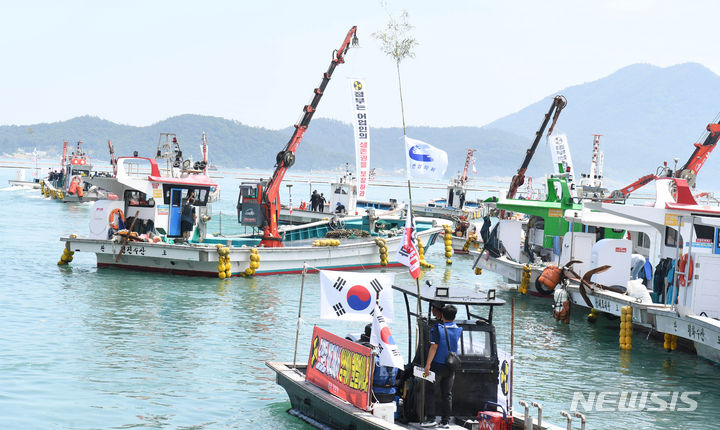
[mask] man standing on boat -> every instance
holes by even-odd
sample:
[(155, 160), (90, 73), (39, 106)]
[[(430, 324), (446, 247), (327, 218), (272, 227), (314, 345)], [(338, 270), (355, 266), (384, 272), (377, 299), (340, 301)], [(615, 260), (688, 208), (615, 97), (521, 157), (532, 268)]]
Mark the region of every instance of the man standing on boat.
[(196, 216), (195, 209), (193, 205), (194, 201), (193, 193), (191, 191), (182, 207), (181, 214), (181, 233), (186, 243), (190, 240), (191, 234), (192, 236), (193, 227), (196, 221)]
[(311, 211), (315, 212), (318, 208), (318, 204), (319, 196), (317, 192), (317, 190), (313, 190), (312, 194), (310, 198), (311, 206)]
[(452, 390), (454, 383), (455, 371), (445, 363), (450, 352), (457, 353), (459, 341), (462, 334), (462, 328), (458, 327), (454, 322), (457, 311), (456, 307), (452, 305), (447, 305), (442, 308), (441, 323), (432, 327), (430, 334), (430, 347), (424, 371), (425, 376), (431, 371), (435, 372), (434, 396), (429, 397), (428, 408), (432, 413), (427, 415), (431, 417), (421, 424), (422, 427), (433, 427), (437, 425), (433, 418), (439, 411), (441, 418), (438, 428), (449, 428), (450, 416), (452, 412)]

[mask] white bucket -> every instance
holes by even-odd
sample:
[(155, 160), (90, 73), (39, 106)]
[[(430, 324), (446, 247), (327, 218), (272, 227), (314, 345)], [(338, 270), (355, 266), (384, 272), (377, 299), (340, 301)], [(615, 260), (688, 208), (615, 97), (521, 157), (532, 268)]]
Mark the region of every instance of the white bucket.
[(396, 405), (395, 402), (390, 402), (386, 403), (374, 403), (372, 411), (375, 416), (388, 422), (394, 423), (394, 417), (396, 409)]

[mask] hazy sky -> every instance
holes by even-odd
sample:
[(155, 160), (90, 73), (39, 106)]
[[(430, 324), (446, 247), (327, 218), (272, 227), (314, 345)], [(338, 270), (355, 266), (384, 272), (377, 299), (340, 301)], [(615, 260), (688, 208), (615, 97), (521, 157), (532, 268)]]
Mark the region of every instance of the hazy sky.
[[(370, 35), (387, 24), (387, 15), (378, 1), (273, 1), (269, 0), (249, 1), (42, 1), (0, 2), (0, 125), (61, 121), (80, 115), (91, 115), (126, 124), (144, 126), (175, 115), (189, 113), (218, 116), (261, 127), (280, 128), (292, 125), (297, 119), (350, 27), (357, 24), (361, 48), (351, 50), (333, 77), (316, 115), (350, 122), (350, 95), (346, 79), (351, 76), (366, 77), (373, 125), (401, 126), (395, 63), (380, 51), (380, 44)], [(645, 0), (489, 1), (388, 1), (387, 8), (394, 14), (407, 9), (417, 41), (416, 57), (401, 64), (407, 123), (411, 125), (446, 126), (479, 126), (518, 110), (565, 87), (601, 78), (627, 65), (642, 62), (664, 67), (693, 60), (720, 73), (720, 56), (717, 52), (717, 3), (710, 1)]]

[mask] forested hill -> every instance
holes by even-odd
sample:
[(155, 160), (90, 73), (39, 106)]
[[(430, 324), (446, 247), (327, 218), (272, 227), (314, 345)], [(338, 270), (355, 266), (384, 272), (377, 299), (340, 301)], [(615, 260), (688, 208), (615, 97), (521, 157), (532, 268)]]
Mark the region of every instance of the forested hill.
[[(247, 126), (237, 121), (198, 115), (182, 115), (145, 127), (136, 127), (116, 124), (99, 118), (86, 116), (56, 123), (0, 127), (0, 153), (11, 154), (21, 150), (32, 152), (33, 148), (53, 154), (60, 154), (63, 140), (75, 141), (82, 140), (85, 148), (96, 158), (109, 159), (107, 140), (111, 139), (117, 155), (128, 155), (137, 150), (140, 155), (152, 156), (155, 152), (160, 132), (176, 132), (184, 152), (192, 155), (195, 160), (199, 159), (201, 134), (205, 130), (209, 144), (211, 162), (224, 167), (270, 169), (274, 165), (276, 153), (284, 147), (292, 135), (293, 126), (279, 131)], [(503, 131), (474, 127), (408, 127), (408, 135), (431, 143), (447, 151), (451, 162), (448, 177), (463, 166), (466, 148), (484, 149), (478, 158), (477, 167), (488, 175), (509, 175), (501, 166), (508, 165), (519, 165), (529, 140)], [(351, 125), (337, 121), (321, 118), (314, 118), (298, 150), (295, 168), (305, 170), (313, 169), (332, 170), (348, 162), (354, 165), (354, 145)], [(372, 128), (371, 133), (371, 167), (390, 171), (404, 168), (404, 147), (401, 128)]]
[[(587, 172), (589, 165), (593, 134), (602, 134), (601, 147), (605, 154), (605, 177), (624, 182), (652, 172), (665, 160), (671, 164), (676, 156), (681, 164), (686, 161), (708, 123), (713, 122), (720, 109), (720, 77), (700, 64), (687, 63), (665, 68), (644, 64), (631, 65), (601, 79), (559, 90), (515, 113), (499, 119), (483, 127), (408, 127), (408, 135), (440, 147), (448, 152), (450, 162), (447, 177), (461, 169), (466, 148), (477, 148), (477, 167), (482, 176), (510, 176), (516, 172), (555, 94), (563, 94), (569, 101), (558, 121), (556, 130), (568, 136), (576, 171)], [(119, 156), (129, 154), (134, 150), (147, 157), (154, 154), (160, 132), (172, 132), (177, 134), (185, 152), (199, 159), (201, 133), (206, 131), (210, 147), (211, 161), (222, 167), (269, 169), (273, 167), (276, 153), (282, 149), (292, 135), (292, 125), (279, 131), (252, 127), (237, 121), (198, 115), (181, 115), (144, 127), (122, 125), (91, 116), (84, 116), (57, 123), (16, 126), (0, 126), (0, 153), (12, 154), (20, 150), (31, 152), (35, 147), (52, 155), (59, 154), (63, 140), (82, 140), (95, 157), (108, 159), (107, 140), (111, 139)], [(312, 122), (298, 151), (295, 169), (334, 169), (346, 163), (355, 163), (351, 125), (317, 117)], [(391, 171), (405, 168), (402, 133), (400, 128), (371, 128), (371, 166)], [(544, 175), (551, 168), (549, 151), (543, 140), (529, 169), (531, 176)], [(720, 153), (712, 154), (698, 180), (699, 185), (714, 188), (714, 177), (708, 173), (720, 169)]]

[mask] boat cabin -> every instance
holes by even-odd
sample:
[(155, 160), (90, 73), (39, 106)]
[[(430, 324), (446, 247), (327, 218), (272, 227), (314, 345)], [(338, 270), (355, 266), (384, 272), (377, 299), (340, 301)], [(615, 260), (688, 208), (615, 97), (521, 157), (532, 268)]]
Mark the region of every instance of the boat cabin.
[[(443, 306), (451, 304), (457, 307), (458, 311), (455, 322), (463, 330), (458, 351), (458, 355), (462, 361), (462, 367), (456, 371), (453, 389), (453, 408), (452, 415), (458, 420), (477, 420), (478, 412), (488, 410), (487, 404), (500, 403), (503, 408), (508, 409), (507, 400), (508, 384), (500, 384), (500, 375), (504, 367), (497, 346), (495, 328), (492, 322), (494, 307), (504, 305), (505, 301), (495, 297), (495, 290), (478, 291), (460, 287), (451, 287), (445, 286), (433, 287), (429, 282), (419, 288), (413, 285), (394, 285), (392, 288), (402, 293), (406, 307), (408, 338), (408, 357), (412, 357), (411, 364), (419, 365), (427, 355), (429, 347), (429, 334), (431, 326), (439, 322), (432, 317), (431, 304)], [(402, 413), (409, 420), (417, 419), (417, 404), (411, 400), (420, 388), (412, 378), (405, 378), (406, 390), (409, 397), (403, 404), (405, 409)], [(413, 319), (419, 322), (423, 335), (422, 348), (417, 348), (413, 353), (412, 348), (417, 342), (412, 339), (413, 328)], [(475, 312), (482, 308), (487, 309), (487, 315), (481, 315)], [(421, 303), (419, 315), (415, 304), (419, 296)], [(502, 380), (509, 380), (505, 373)]]
[[(181, 213), (183, 204), (191, 194), (194, 198), (197, 219), (209, 213), (208, 203), (217, 189), (217, 184), (204, 174), (190, 173), (176, 177), (169, 177), (162, 174), (155, 159), (140, 157), (119, 157), (117, 161), (117, 178), (96, 178), (91, 181), (111, 193), (117, 198), (96, 201), (91, 224), (91, 238), (108, 239), (110, 213), (119, 208), (125, 216), (125, 225), (129, 230), (134, 220), (133, 231), (139, 234), (156, 234), (169, 239), (181, 237)], [(206, 232), (195, 230), (193, 234), (193, 240), (201, 240)]]
[[(720, 207), (703, 205), (698, 204), (693, 196), (686, 180), (675, 178), (656, 179), (656, 200), (653, 206), (618, 205), (605, 203), (590, 205), (593, 209), (644, 223), (656, 229), (659, 235), (659, 258), (668, 262), (668, 267), (676, 267), (671, 287), (663, 292), (664, 303), (680, 305), (688, 312), (713, 318), (720, 318), (720, 295), (717, 288), (717, 273), (720, 273)], [(658, 274), (657, 267), (654, 276), (666, 276), (667, 273)]]

